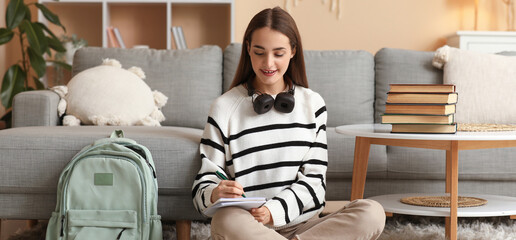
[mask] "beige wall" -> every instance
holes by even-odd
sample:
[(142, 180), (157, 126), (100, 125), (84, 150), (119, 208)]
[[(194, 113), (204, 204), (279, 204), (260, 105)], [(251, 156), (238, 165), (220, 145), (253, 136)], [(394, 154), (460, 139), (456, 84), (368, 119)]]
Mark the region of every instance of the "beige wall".
[[(248, 22), (252, 16), (264, 8), (278, 6), (289, 10), (296, 21), (302, 36), (305, 49), (362, 49), (373, 53), (383, 47), (400, 48), (418, 50), (434, 50), (445, 43), (445, 38), (458, 30), (474, 30), (474, 0), (358, 0), (338, 0), (341, 17), (337, 18), (337, 11), (330, 12), (332, 0), (235, 0), (235, 41), (240, 42)], [(479, 23), (478, 30), (489, 30), (494, 31), (506, 29), (505, 6), (501, 0), (479, 0)]]

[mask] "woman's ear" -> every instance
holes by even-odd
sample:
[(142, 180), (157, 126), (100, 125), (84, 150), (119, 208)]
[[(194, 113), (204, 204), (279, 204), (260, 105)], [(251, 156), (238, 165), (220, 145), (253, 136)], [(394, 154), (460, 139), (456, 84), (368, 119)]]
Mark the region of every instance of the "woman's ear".
[(295, 56), (297, 47), (295, 45), (292, 49), (291, 58), (293, 58)]
[(249, 54), (250, 50), (249, 41), (245, 40), (247, 41), (245, 42), (247, 51)]

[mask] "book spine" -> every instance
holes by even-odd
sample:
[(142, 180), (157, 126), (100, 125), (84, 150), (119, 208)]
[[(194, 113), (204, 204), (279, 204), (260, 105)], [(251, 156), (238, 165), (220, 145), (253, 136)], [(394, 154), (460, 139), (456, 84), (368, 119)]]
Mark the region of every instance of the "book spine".
[(188, 49), (185, 39), (183, 29), (180, 25), (178, 28), (178, 32), (181, 45), (182, 45), (182, 49)]
[(171, 30), (172, 30), (172, 32), (176, 49), (182, 49), (182, 43), (181, 45), (178, 31), (178, 28), (174, 26), (173, 26)]
[(412, 114), (383, 114), (381, 117), (381, 123), (386, 124), (435, 124), (448, 125), (454, 123), (455, 119), (455, 114), (441, 115), (434, 115)]
[(114, 30), (112, 26), (106, 28), (109, 43), (109, 47), (119, 48), (120, 46), (117, 41), (116, 38), (115, 33), (114, 35)]
[(116, 37), (117, 42), (119, 43), (120, 47), (125, 49), (126, 47), (119, 30), (117, 27), (113, 27), (114, 33)]

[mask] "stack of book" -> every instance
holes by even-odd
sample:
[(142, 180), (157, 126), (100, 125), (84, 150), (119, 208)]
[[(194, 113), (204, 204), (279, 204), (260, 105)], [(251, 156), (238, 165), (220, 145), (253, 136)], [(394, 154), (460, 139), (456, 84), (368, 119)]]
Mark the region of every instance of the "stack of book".
[(456, 133), (457, 126), (454, 120), (456, 105), (458, 99), (458, 95), (454, 85), (440, 84), (391, 84), (390, 89), (387, 95), (386, 109), (382, 117), (382, 123), (387, 124), (392, 124), (392, 133)]

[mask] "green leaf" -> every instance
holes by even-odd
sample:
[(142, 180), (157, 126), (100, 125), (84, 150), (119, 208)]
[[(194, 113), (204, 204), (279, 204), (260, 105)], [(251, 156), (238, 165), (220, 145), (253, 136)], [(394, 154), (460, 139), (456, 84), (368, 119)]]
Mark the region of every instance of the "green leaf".
[(63, 68), (66, 70), (70, 71), (72, 70), (72, 66), (69, 64), (65, 62), (61, 61), (52, 60), (48, 60), (48, 62), (50, 62)]
[(32, 47), (28, 47), (27, 50), (30, 62), (32, 67), (35, 71), (38, 77), (43, 77), (46, 72), (46, 63), (42, 55), (38, 54)]
[(34, 4), (40, 9), (46, 19), (52, 23), (58, 26), (62, 27), (63, 31), (67, 32), (65, 28), (61, 23), (58, 16), (48, 9), (45, 5), (38, 3)]
[(58, 52), (66, 52), (66, 50), (60, 40), (56, 38), (53, 38), (47, 37), (48, 46)]
[(30, 46), (40, 55), (41, 55), (46, 51), (47, 47), (47, 41), (46, 37), (43, 32), (42, 28), (38, 25), (30, 22), (26, 20), (24, 20), (21, 25), (24, 31), (26, 32), (28, 41)]
[(26, 7), (24, 4), (23, 0), (10, 0), (6, 10), (6, 24), (7, 28), (11, 29), (11, 30), (17, 27), (21, 22), (24, 18), (26, 14)]
[(52, 53), (50, 48), (47, 48), (45, 52), (48, 56), (48, 57), (52, 57)]
[(5, 28), (0, 28), (0, 45), (4, 44), (10, 41), (13, 37), (14, 36), (14, 32), (12, 30)]
[(2, 85), (0, 91), (0, 97), (3, 106), (7, 109), (12, 106), (12, 100), (15, 95), (25, 90), (24, 83), (26, 76), (26, 74), (19, 65), (12, 65), (5, 74), (3, 80)]
[(36, 24), (43, 29), (43, 30), (54, 38), (59, 39), (47, 26), (39, 22), (35, 22), (34, 24)]
[(26, 5), (24, 5), (25, 11), (25, 18), (23, 18), (29, 21), (33, 20), (32, 19), (31, 12), (28, 6)]
[(39, 78), (34, 77), (34, 79), (33, 77), (34, 83), (36, 87), (36, 89), (40, 90), (45, 89), (45, 87), (43, 83)]

